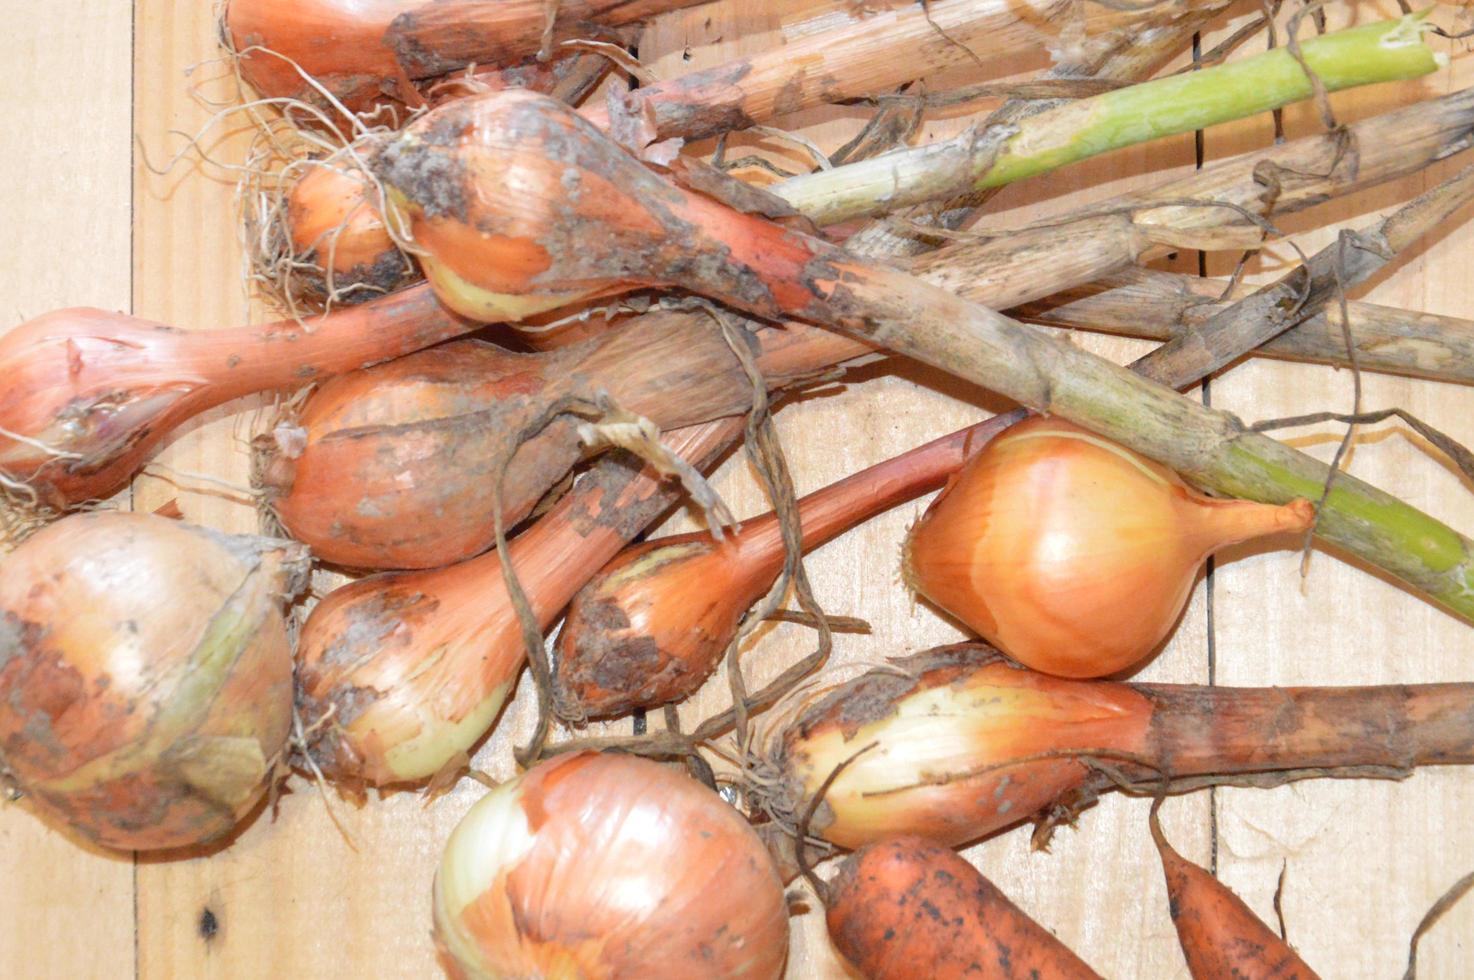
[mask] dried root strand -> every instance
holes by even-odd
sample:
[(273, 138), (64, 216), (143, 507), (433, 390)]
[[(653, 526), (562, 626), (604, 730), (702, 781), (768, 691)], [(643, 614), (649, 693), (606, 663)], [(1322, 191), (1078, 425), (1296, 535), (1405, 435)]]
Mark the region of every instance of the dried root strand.
[(1457, 880), (1429, 909), (1415, 929), (1409, 942), (1408, 965), (1402, 980), (1415, 980), (1418, 947), (1423, 936), (1456, 904), (1474, 887), (1474, 871)]
[(35, 490), (23, 481), (17, 480), (0, 471), (0, 554), (4, 554), (18, 546), (34, 533), (62, 515), (45, 505)]

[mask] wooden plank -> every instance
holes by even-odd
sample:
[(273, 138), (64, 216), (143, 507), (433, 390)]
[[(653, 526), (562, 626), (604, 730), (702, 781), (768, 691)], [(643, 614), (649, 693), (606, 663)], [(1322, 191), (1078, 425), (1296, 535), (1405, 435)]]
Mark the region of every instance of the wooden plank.
[[(1423, 772), (1398, 784), (1361, 780), (1308, 782), (1271, 791), (1240, 789), (1219, 791), (1218, 874), (1271, 923), (1277, 876), (1287, 868), (1283, 905), (1289, 937), (1310, 965), (1326, 976), (1401, 976), (1409, 937), (1421, 916), (1445, 889), (1474, 866), (1474, 847), (1463, 815), (1474, 802), (1474, 771), (1458, 768)], [(1215, 616), (1218, 683), (1253, 685), (1408, 683), (1469, 680), (1473, 650), (1468, 625), (1355, 565), (1318, 550), (1302, 580), (1298, 553), (1249, 546), (1215, 573)], [(1474, 498), (1452, 469), (1402, 424), (1363, 429), (1348, 460), (1349, 471), (1466, 531), (1474, 526)], [(1212, 385), (1215, 404), (1253, 420), (1328, 410), (1349, 411), (1353, 400), (1351, 372), (1255, 360), (1230, 371)], [(1357, 295), (1378, 302), (1467, 317), (1474, 294), (1467, 257), (1474, 235), (1466, 208), (1448, 227)], [(1473, 393), (1466, 387), (1368, 375), (1363, 380), (1366, 409), (1400, 405), (1468, 445), (1474, 440)], [(1423, 174), (1361, 195), (1293, 222), (1298, 230), (1333, 221), (1360, 228), (1472, 161), (1466, 153)], [(1467, 57), (1421, 82), (1348, 92), (1332, 98), (1338, 118), (1349, 120), (1468, 85), (1474, 78)], [(1464, 902), (1423, 941), (1419, 977), (1467, 976), (1474, 907)], [(1273, 137), (1264, 119), (1210, 133), (1208, 147), (1213, 155), (1248, 151)], [(1342, 428), (1326, 424), (1285, 433), (1291, 443), (1329, 461)], [(1290, 135), (1317, 131), (1319, 120), (1303, 107), (1286, 114)], [(1333, 240), (1331, 230), (1317, 229), (1296, 237), (1307, 253)], [(1395, 4), (1358, 5), (1358, 22), (1398, 13)], [(1278, 269), (1294, 255), (1278, 247), (1260, 268)], [(1332, 7), (1333, 24), (1344, 22), (1346, 11)]]
[[(0, 277), (7, 302), (0, 331), (55, 308), (82, 305), (125, 311), (130, 304), (131, 9), (113, 0), (73, 0), (26, 10), (24, 20), (0, 38), (0, 57), (11, 67), (0, 80), (0, 98), (6, 106), (10, 138), (0, 169), (9, 192), (0, 199), (0, 221), (13, 237)], [(133, 865), (131, 856), (87, 850), (65, 833), (46, 826), (22, 804), (0, 806), (0, 858), (7, 870), (6, 887), (0, 890), (0, 975), (15, 977), (126, 977), (134, 973)], [(86, 923), (86, 941), (75, 941), (78, 923)]]

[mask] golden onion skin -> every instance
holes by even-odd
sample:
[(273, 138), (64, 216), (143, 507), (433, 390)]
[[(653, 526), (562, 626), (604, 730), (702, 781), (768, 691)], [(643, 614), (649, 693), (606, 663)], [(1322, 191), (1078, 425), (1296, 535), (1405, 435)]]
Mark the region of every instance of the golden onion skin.
[(787, 910), (781, 881), (760, 839), (740, 814), (703, 786), (675, 769), (632, 756), (585, 752), (552, 758), (491, 792), (470, 810), (450, 838), (434, 885), (435, 933), (442, 952), (466, 978), (559, 977), (622, 980), (638, 978), (778, 978), (782, 973), (788, 946)]
[(1303, 498), (1282, 506), (1206, 497), (1188, 488), (1171, 470), (1063, 420), (1035, 416), (1010, 428), (977, 454), (909, 532), (903, 555), (903, 576), (912, 588), (1020, 663), (1055, 676), (1083, 678), (1107, 676), (1139, 663), (1162, 644), (1179, 618), (1201, 564), (1214, 550), (1273, 533), (1304, 531), (1313, 519), (1313, 506)]
[(72, 515), (38, 533), (0, 561), (0, 759), (36, 810), (102, 847), (138, 851), (209, 844), (227, 835), (262, 798), (287, 742), (292, 711), (292, 656), (282, 607), (306, 580), (306, 550), (294, 543), (218, 533), (150, 514), (101, 512)]

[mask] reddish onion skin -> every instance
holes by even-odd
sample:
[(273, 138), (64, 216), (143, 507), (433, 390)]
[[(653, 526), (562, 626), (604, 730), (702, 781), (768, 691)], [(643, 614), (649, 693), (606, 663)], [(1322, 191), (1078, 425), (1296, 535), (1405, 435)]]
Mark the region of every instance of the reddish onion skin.
[(1099, 980), (1099, 976), (1049, 932), (1024, 913), (978, 871), (950, 849), (918, 837), (898, 837), (870, 844), (846, 858), (828, 887), (827, 924), (834, 947), (868, 980), (908, 980), (918, 976), (921, 964), (930, 980)]
[(117, 313), (87, 308), (63, 309), (34, 318), (0, 337), (0, 473), (31, 486), (44, 504), (61, 510), (120, 491), (171, 430), (203, 411), (245, 394), (300, 385), (334, 374), (393, 358), (467, 332), (471, 326), (446, 312), (426, 287), (406, 290), (305, 322), (295, 320), (214, 330), (186, 330)]
[[(574, 396), (593, 402), (601, 391), (623, 408), (651, 419), (664, 431), (744, 412), (751, 406), (751, 384), (719, 333), (704, 319), (659, 312), (645, 315), (575, 346), (528, 356), (476, 341), (452, 343), (327, 381), (308, 399), (298, 419), (299, 449), (279, 453), (264, 467), (263, 484), (284, 527), (324, 561), (360, 568), (437, 568), (473, 557), (493, 544), (494, 511), (488, 482), (517, 436), (557, 401)], [(575, 423), (563, 417), (525, 443), (514, 453), (502, 488), (504, 519), (509, 527), (524, 517), (583, 454)], [(828, 330), (794, 326), (758, 332), (758, 362), (772, 390), (809, 379), (815, 371), (869, 350)]]
[(40, 531), (0, 562), (0, 756), (35, 808), (97, 844), (116, 849), (149, 850), (207, 844), (228, 834), (263, 796), (289, 733), (292, 705), (292, 660), (282, 607), (306, 580), (307, 552), (294, 543), (225, 535), (155, 515), (101, 512), (72, 515)]
[(1014, 659), (1034, 669), (1065, 677), (1100, 677), (1125, 669), (1144, 659), (1166, 639), (1186, 603), (1199, 566), (1214, 550), (1273, 533), (1304, 531), (1314, 518), (1313, 506), (1303, 498), (1282, 506), (1207, 497), (1188, 488), (1172, 471), (1062, 419), (1035, 416), (1010, 428), (974, 457), (909, 532), (903, 553), (903, 575), (910, 586)]
[(782, 884), (759, 837), (744, 819), (710, 790), (672, 768), (631, 756), (583, 752), (550, 759), (494, 790), (473, 807), (451, 835), (434, 886), (436, 943), (468, 978), (530, 977), (641, 978), (776, 978), (781, 975), (788, 947), (787, 909)]
[[(339, 101), (355, 112), (366, 108), (384, 95), (413, 100), (413, 91), (392, 50), (384, 44), (385, 34), (396, 17), (421, 5), (424, 0), (231, 0), (225, 11), (224, 25), (236, 51), (241, 53), (240, 65), (243, 76), (262, 96), (296, 98), (315, 103), (323, 100), (297, 69), (314, 77)], [(250, 51), (258, 46), (270, 51)]]

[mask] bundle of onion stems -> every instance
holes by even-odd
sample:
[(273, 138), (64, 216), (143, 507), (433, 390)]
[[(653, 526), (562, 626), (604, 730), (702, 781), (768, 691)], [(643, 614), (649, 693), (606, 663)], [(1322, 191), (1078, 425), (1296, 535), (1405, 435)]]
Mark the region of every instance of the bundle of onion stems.
[[(1474, 377), (1468, 323), (1343, 298), (1474, 198), (1474, 170), (1465, 170), (1344, 241), (1259, 290), (1138, 267), (1177, 248), (1241, 252), (1277, 236), (1283, 215), (1427, 168), (1469, 146), (1474, 95), (1455, 91), (1034, 223), (955, 229), (998, 189), (1107, 151), (1442, 68), (1424, 12), (1300, 39), (1257, 56), (1148, 80), (1229, 2), (1088, 8), (1069, 57), (1029, 85), (895, 99), (895, 86), (1038, 43), (1015, 5), (956, 0), (790, 24), (787, 47), (674, 79), (642, 79), (628, 52), (644, 20), (689, 2), (522, 4), (231, 0), (224, 24), (243, 76), (304, 135), (264, 156), (286, 164), (251, 218), (263, 268), (292, 306), (281, 322), (198, 333), (94, 309), (47, 313), (0, 338), (0, 531), (15, 550), (0, 563), (0, 771), (48, 818), (107, 848), (209, 847), (260, 806), (289, 763), (342, 789), (446, 787), (468, 770), (527, 667), (540, 717), (519, 776), (478, 803), (449, 842), (434, 892), (437, 943), (467, 976), (640, 970), (693, 957), (721, 976), (778, 976), (787, 939), (779, 870), (753, 830), (711, 791), (714, 760), (757, 819), (806, 849), (858, 851), (827, 886), (808, 869), (843, 954), (868, 976), (905, 975), (877, 946), (912, 878), (944, 876), (976, 961), (994, 914), (1047, 964), (1095, 975), (986, 883), (960, 874), (952, 849), (1030, 819), (1052, 828), (1115, 787), (1138, 793), (1474, 761), (1469, 685), (1267, 690), (1177, 687), (1098, 680), (1149, 660), (1171, 634), (1204, 558), (1225, 545), (1261, 536), (1291, 547), (1309, 533), (1464, 619), (1474, 619), (1474, 542), (1435, 518), (1178, 392), (1242, 356), (1266, 354), (1467, 383)], [(777, 399), (894, 351), (1022, 406), (797, 501), (771, 416)], [(946, 483), (896, 562), (907, 587), (986, 641), (896, 661), (840, 685), (813, 679), (833, 643), (799, 556), (857, 521)], [(256, 441), (256, 497), (279, 537), (229, 539), (163, 518), (79, 513), (124, 487), (174, 429), (237, 397), (316, 386)], [(813, 172), (750, 184), (680, 148), (822, 103), (877, 99), (875, 133), (904, 143), (930, 106), (1016, 96), (956, 140), (892, 148), (862, 140)], [(749, 691), (743, 648), (792, 593), (818, 637), (814, 653)], [(774, 512), (737, 525), (702, 475), (744, 437)], [(1127, 370), (995, 310), (1044, 324), (1146, 336), (1166, 345)], [(303, 545), (329, 567), (377, 572), (328, 592), (305, 614), (289, 671), (282, 609), (302, 588)], [(664, 707), (667, 731), (594, 738), (552, 726)], [(733, 706), (684, 733), (674, 708), (723, 667)], [(202, 580), (191, 606), (116, 585), (159, 569)], [(688, 494), (709, 526), (676, 539), (635, 542)], [(568, 867), (585, 852), (644, 889), (639, 902)], [(690, 869), (657, 868), (639, 822), (670, 831)], [(1429, 437), (1464, 466), (1474, 458), (1437, 432)], [(169, 559), (218, 549), (215, 569)], [(464, 338), (487, 323), (509, 325), (495, 340)], [(115, 556), (109, 569), (75, 559), (91, 549)], [(568, 611), (552, 661), (545, 633)], [(77, 594), (118, 608), (78, 613)], [(690, 906), (685, 932), (665, 917)]]

